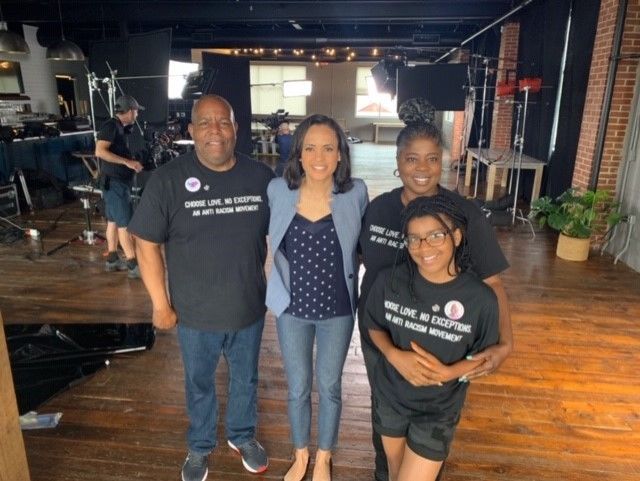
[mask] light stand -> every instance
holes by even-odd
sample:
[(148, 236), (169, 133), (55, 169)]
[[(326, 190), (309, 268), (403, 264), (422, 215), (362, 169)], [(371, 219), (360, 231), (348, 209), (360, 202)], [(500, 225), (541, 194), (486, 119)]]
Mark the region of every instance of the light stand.
[[(524, 138), (528, 101), (530, 86), (527, 85), (523, 87), (525, 94), (523, 112), (522, 127), (520, 135), (517, 130), (514, 142), (514, 147), (517, 147), (517, 157), (518, 155), (517, 170), (514, 191), (514, 196), (513, 205), (511, 209), (512, 218), (511, 222), (512, 226), (515, 225), (515, 220), (518, 219), (524, 224), (528, 224), (531, 228), (534, 239), (535, 237), (535, 232), (529, 219), (523, 215), (522, 211), (518, 211), (517, 206), (522, 163), (522, 159), (524, 142)], [(518, 112), (518, 124), (519, 122), (520, 116)], [(514, 166), (515, 164), (515, 157), (514, 159)], [(511, 189), (510, 185), (509, 192)]]
[(93, 94), (95, 91), (99, 91), (95, 84), (97, 81), (94, 74), (91, 72), (87, 72), (87, 77), (89, 92), (90, 113), (91, 117), (91, 125), (93, 132), (94, 142), (98, 141), (97, 140), (97, 135), (95, 127), (94, 102), (93, 99)]
[(91, 214), (92, 206), (88, 194), (102, 194), (102, 191), (89, 186), (82, 185), (72, 186), (73, 190), (81, 194), (80, 200), (83, 207), (85, 222), (85, 228), (79, 235), (75, 236), (52, 249), (45, 254), (49, 256), (75, 242), (81, 242), (87, 245), (94, 245), (106, 241), (105, 237), (93, 230), (91, 220)]
[[(17, 175), (19, 179), (23, 192), (26, 202), (32, 214), (34, 212), (34, 208), (28, 187), (22, 169), (16, 167), (9, 177), (9, 182), (14, 183), (15, 176)], [(19, 203), (19, 199), (16, 199), (16, 202)]]
[(518, 103), (516, 106), (517, 113), (516, 120), (516, 127), (514, 135), (513, 146), (513, 155), (511, 155), (509, 170), (510, 169), (509, 176), (510, 174), (508, 189), (508, 195), (510, 195), (513, 187), (513, 179), (515, 167), (515, 163), (516, 153), (518, 149), (520, 142), (520, 121), (523, 107), (521, 103)]
[[(108, 61), (105, 61), (106, 64), (109, 70), (111, 77), (109, 86), (111, 114), (112, 118), (114, 116), (115, 96), (116, 91), (120, 91), (120, 95), (124, 95), (124, 91), (118, 82), (118, 80), (146, 79), (157, 78), (167, 78), (168, 75), (141, 76), (121, 77), (117, 77), (117, 70), (113, 70), (110, 65)], [(144, 135), (144, 132), (137, 119), (136, 118), (135, 123), (141, 135)]]
[(466, 100), (465, 101), (465, 107), (463, 121), (463, 127), (460, 139), (460, 156), (457, 161), (456, 170), (456, 176), (455, 191), (459, 193), (458, 189), (460, 178), (460, 173), (462, 162), (466, 155), (466, 148), (469, 130), (472, 122), (475, 103), (475, 87), (469, 87)]
[[(484, 78), (482, 94), (481, 116), (480, 123), (480, 128), (478, 142), (478, 159), (482, 158), (482, 148), (484, 141), (483, 137), (484, 131), (484, 123), (486, 103), (487, 84), (489, 71), (489, 59), (484, 56), (483, 61), (485, 66), (484, 71)], [(481, 162), (478, 161), (476, 171), (474, 191), (473, 197), (476, 198), (477, 196), (478, 187), (480, 171), (480, 166)]]
[(110, 106), (105, 100), (100, 89), (100, 83), (107, 83), (109, 79), (104, 79), (102, 80), (98, 79), (95, 73), (89, 71), (85, 64), (85, 69), (87, 73), (87, 77), (89, 93), (89, 97), (91, 113), (91, 125), (93, 130), (94, 140), (97, 140), (97, 134), (95, 116), (95, 109), (93, 93), (97, 93), (106, 109), (110, 111)]

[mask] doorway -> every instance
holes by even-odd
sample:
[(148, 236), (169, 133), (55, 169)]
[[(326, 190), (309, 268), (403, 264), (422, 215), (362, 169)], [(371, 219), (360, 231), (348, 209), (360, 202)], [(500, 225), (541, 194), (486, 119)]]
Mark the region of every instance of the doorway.
[(77, 116), (76, 93), (75, 78), (64, 75), (56, 75), (56, 81), (60, 114), (64, 118), (72, 118)]

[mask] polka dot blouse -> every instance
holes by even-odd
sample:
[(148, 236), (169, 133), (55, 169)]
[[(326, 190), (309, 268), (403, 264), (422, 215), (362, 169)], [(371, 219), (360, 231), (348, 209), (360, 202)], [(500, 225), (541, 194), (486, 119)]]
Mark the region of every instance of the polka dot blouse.
[(351, 311), (347, 287), (345, 282), (341, 248), (331, 214), (313, 223), (297, 213), (286, 232), (281, 248), (290, 263), (291, 304), (286, 312), (297, 318), (320, 320), (340, 316), (350, 315)]

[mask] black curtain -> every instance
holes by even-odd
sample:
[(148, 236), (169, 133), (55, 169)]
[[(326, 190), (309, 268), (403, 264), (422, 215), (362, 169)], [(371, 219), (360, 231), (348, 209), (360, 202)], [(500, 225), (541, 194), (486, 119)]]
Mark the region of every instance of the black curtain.
[(214, 74), (214, 80), (211, 88), (202, 94), (216, 94), (222, 96), (230, 103), (234, 110), (235, 118), (238, 124), (236, 150), (250, 156), (253, 150), (251, 135), (251, 105), (250, 82), (250, 68), (248, 59), (203, 52), (202, 65), (203, 70), (212, 70)]
[(600, 0), (574, 0), (572, 4), (571, 25), (559, 116), (558, 131), (555, 148), (552, 154), (546, 169), (546, 187), (542, 190), (548, 195), (555, 197), (571, 186), (581, 126), (594, 42), (600, 6)]
[[(542, 78), (542, 89), (538, 92), (529, 92), (526, 117), (519, 120), (525, 124), (523, 153), (546, 162), (549, 155), (549, 146), (553, 121), (566, 28), (569, 12), (570, 0), (542, 0), (532, 4), (521, 14), (520, 25), (517, 78)], [(530, 199), (533, 182), (533, 172), (525, 170), (521, 174), (518, 195), (528, 201)], [(514, 98), (522, 103), (525, 99), (525, 94), (519, 91)], [(515, 129), (517, 110), (514, 109), (513, 135)]]
[[(522, 13), (520, 26), (518, 78), (541, 77), (543, 86), (540, 92), (529, 94), (523, 153), (547, 162), (541, 192), (554, 196), (565, 190), (571, 182), (580, 129), (599, 7), (599, 0), (544, 0), (532, 4)], [(549, 159), (549, 152), (555, 107), (558, 94), (560, 71), (568, 18), (571, 11), (572, 16), (559, 116), (555, 153)], [(533, 173), (525, 170), (522, 174), (521, 192), (527, 201), (530, 197)], [(524, 93), (517, 93), (516, 100), (524, 101)], [(514, 130), (516, 121), (514, 114)]]

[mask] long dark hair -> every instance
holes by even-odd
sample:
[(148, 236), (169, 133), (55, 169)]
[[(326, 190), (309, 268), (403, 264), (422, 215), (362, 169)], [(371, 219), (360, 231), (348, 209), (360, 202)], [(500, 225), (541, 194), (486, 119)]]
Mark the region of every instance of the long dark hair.
[(300, 187), (305, 174), (300, 161), (302, 154), (304, 140), (310, 127), (316, 125), (324, 125), (332, 129), (335, 133), (338, 140), (338, 149), (340, 156), (340, 161), (333, 175), (335, 186), (335, 193), (343, 193), (348, 191), (353, 187), (353, 182), (351, 176), (351, 165), (349, 145), (345, 134), (341, 127), (333, 118), (320, 114), (314, 114), (304, 119), (295, 129), (291, 149), (283, 176), (290, 190), (294, 190)]
[(396, 144), (398, 155), (409, 143), (418, 138), (423, 138), (432, 140), (440, 148), (444, 148), (444, 138), (441, 130), (435, 123), (435, 109), (429, 102), (422, 98), (412, 98), (402, 103), (399, 109), (398, 116), (406, 125), (399, 133), (396, 140)]
[[(419, 197), (409, 202), (402, 212), (402, 230), (404, 237), (408, 235), (408, 225), (411, 220), (418, 218), (430, 216), (436, 219), (447, 233), (453, 243), (453, 234), (457, 228), (462, 232), (462, 238), (460, 244), (455, 246), (452, 256), (454, 272), (449, 272), (450, 276), (456, 275), (469, 269), (471, 265), (470, 252), (466, 237), (467, 219), (462, 211), (454, 202), (442, 193), (426, 197)], [(407, 251), (405, 261), (408, 265), (410, 277), (409, 288), (412, 300), (416, 298), (414, 290), (414, 280), (417, 269), (415, 262)]]

